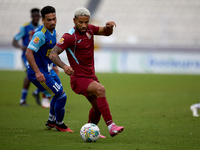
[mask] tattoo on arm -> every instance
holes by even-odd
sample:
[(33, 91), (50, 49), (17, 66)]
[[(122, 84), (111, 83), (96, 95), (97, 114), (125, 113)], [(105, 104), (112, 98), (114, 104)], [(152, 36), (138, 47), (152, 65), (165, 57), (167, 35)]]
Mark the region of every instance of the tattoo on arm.
[(50, 56), (51, 54), (51, 57), (50, 58), (53, 63), (54, 63), (61, 68), (63, 68), (64, 65), (67, 65), (62, 61), (61, 60), (59, 56), (59, 54), (63, 52), (64, 50), (56, 46), (55, 46), (51, 52)]
[(55, 46), (51, 52), (53, 55), (53, 53), (58, 54), (58, 55), (64, 51), (64, 50), (60, 48), (57, 46)]

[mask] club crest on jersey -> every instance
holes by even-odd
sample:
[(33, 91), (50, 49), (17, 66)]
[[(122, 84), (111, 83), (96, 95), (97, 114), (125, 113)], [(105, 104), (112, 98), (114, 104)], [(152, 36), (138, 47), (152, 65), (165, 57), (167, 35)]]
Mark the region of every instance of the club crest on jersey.
[(41, 38), (35, 37), (36, 38), (32, 41), (36, 44), (38, 44), (40, 39)]
[(64, 42), (64, 38), (61, 38), (59, 42), (59, 45), (62, 45)]
[(87, 31), (86, 34), (89, 40), (90, 38), (91, 40), (91, 36)]

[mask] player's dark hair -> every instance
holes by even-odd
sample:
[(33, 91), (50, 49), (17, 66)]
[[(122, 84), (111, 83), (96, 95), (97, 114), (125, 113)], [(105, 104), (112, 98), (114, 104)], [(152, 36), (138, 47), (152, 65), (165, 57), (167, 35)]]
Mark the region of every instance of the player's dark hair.
[(42, 8), (41, 13), (43, 19), (44, 19), (46, 14), (53, 13), (55, 13), (56, 12), (54, 7), (50, 6), (44, 6), (46, 7)]
[(33, 10), (32, 8), (30, 12), (32, 13), (30, 14), (37, 12), (39, 13), (41, 11), (37, 8), (33, 8)]

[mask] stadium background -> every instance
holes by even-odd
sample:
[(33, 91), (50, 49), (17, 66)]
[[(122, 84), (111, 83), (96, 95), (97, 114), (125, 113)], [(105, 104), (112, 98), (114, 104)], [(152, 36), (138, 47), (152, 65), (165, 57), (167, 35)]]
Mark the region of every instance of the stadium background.
[[(73, 0), (33, 0), (0, 0), (0, 78), (1, 91), (0, 110), (1, 121), (0, 124), (0, 149), (4, 150), (37, 150), (44, 149), (53, 150), (57, 149), (82, 150), (90, 149), (101, 150), (103, 149), (126, 150), (195, 150), (200, 149), (199, 138), (200, 140), (200, 119), (193, 117), (189, 108), (191, 105), (199, 102), (200, 95), (199, 91), (200, 87), (200, 73), (199, 40), (200, 25), (199, 16), (200, 0), (105, 0)], [(21, 56), (21, 51), (12, 47), (11, 43), (14, 35), (18, 30), (19, 26), (30, 20), (30, 9), (34, 7), (41, 8), (46, 5), (52, 5), (56, 8), (58, 20), (57, 27), (58, 39), (65, 32), (69, 30), (73, 25), (72, 19), (75, 8), (82, 6), (88, 7), (92, 12), (92, 21), (97, 25), (104, 25), (107, 20), (114, 20), (117, 24), (117, 28), (114, 29), (114, 34), (109, 37), (99, 37), (96, 44), (95, 57), (97, 72), (124, 72), (122, 73), (96, 73), (102, 85), (106, 86), (106, 95), (115, 123), (125, 127), (124, 133), (112, 139), (102, 118), (98, 125), (102, 134), (106, 136), (106, 139), (100, 139), (95, 143), (92, 144), (84, 143), (80, 137), (79, 132), (81, 127), (88, 119), (88, 111), (91, 107), (84, 97), (76, 94), (71, 89), (70, 84), (70, 79), (64, 73), (60, 73), (60, 77), (68, 97), (66, 108), (66, 114), (65, 121), (70, 128), (75, 131), (73, 134), (54, 132), (53, 130), (46, 130), (44, 125), (49, 114), (49, 110), (38, 106), (31, 94), (36, 89), (31, 83), (27, 100), (30, 107), (20, 107), (19, 101), (22, 85), (25, 74), (22, 70)], [(154, 73), (152, 74), (135, 74), (137, 73)]]
[[(46, 5), (51, 5), (55, 7), (57, 12), (57, 24), (56, 28), (58, 35), (58, 39), (73, 26), (73, 19), (72, 21), (74, 10), (78, 7), (87, 7), (91, 12), (91, 23), (101, 26), (104, 26), (106, 22), (112, 20), (116, 22), (117, 26), (114, 30), (114, 34), (109, 37), (97, 37), (96, 39), (95, 64), (97, 72), (112, 72), (135, 73), (157, 73), (200, 74), (200, 59), (199, 55), (200, 51), (200, 20), (199, 16), (200, 12), (200, 1), (198, 0), (143, 0), (139, 1), (135, 0), (80, 0), (72, 1), (56, 0), (58, 1), (50, 0), (47, 1), (43, 0), (0, 0), (0, 15), (1, 19), (0, 24), (0, 69), (12, 69), (22, 70), (22, 65), (20, 56), (21, 54), (20, 50), (14, 49), (11, 44), (13, 37), (18, 30), (20, 26), (29, 21), (30, 21), (30, 9), (34, 7), (41, 8)], [(62, 55), (62, 59), (66, 56)]]

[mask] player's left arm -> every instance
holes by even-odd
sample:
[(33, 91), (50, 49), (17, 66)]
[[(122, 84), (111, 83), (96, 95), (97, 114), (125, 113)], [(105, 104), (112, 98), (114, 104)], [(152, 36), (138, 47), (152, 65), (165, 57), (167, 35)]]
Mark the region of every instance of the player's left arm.
[(29, 64), (35, 73), (35, 75), (37, 79), (37, 81), (42, 82), (46, 82), (46, 80), (43, 74), (40, 70), (36, 63), (34, 55), (34, 51), (36, 54), (40, 48), (45, 42), (45, 36), (43, 32), (39, 31), (40, 32), (36, 32), (33, 36), (28, 46), (25, 54), (28, 62), (29, 62)]
[(113, 32), (113, 27), (116, 27), (116, 23), (113, 21), (109, 21), (109, 23), (108, 21), (104, 27), (99, 27), (99, 30), (97, 34), (98, 35), (110, 36)]
[(28, 47), (25, 54), (27, 59), (27, 60), (29, 63), (29, 64), (35, 73), (35, 74), (37, 81), (42, 82), (46, 82), (46, 80), (44, 76), (40, 71), (35, 61), (34, 55), (33, 54), (33, 50), (29, 48)]

